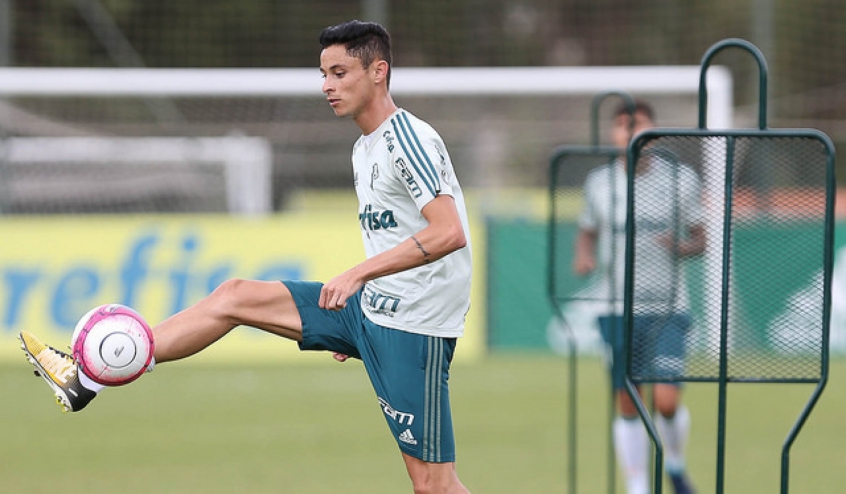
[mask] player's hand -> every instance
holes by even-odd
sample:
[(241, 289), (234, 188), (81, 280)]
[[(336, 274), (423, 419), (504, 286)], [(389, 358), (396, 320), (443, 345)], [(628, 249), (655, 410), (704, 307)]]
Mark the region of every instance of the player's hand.
[(340, 274), (323, 285), (321, 291), (319, 301), (319, 307), (324, 309), (333, 310), (340, 310), (347, 306), (347, 300), (359, 290), (363, 285), (363, 281), (359, 280), (351, 270)]
[(348, 355), (336, 352), (333, 352), (333, 357), (336, 361), (341, 362), (345, 362), (349, 357)]
[(656, 236), (656, 243), (671, 253), (671, 254), (678, 255), (682, 252), (682, 248), (681, 244), (673, 233), (664, 233)]
[(573, 267), (574, 273), (579, 276), (584, 276), (589, 274), (595, 270), (596, 266), (595, 259), (591, 257), (580, 257), (576, 256), (578, 257), (574, 260)]

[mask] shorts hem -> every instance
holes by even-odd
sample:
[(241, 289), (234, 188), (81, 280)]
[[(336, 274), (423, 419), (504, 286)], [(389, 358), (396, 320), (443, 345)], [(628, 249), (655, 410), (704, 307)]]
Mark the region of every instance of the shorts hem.
[(401, 452), (417, 459), (426, 463), (455, 463), (455, 455), (441, 455), (440, 459), (436, 460), (429, 460), (422, 457), (426, 455), (423, 455), (419, 450), (410, 447), (406, 447), (404, 444), (398, 443)]

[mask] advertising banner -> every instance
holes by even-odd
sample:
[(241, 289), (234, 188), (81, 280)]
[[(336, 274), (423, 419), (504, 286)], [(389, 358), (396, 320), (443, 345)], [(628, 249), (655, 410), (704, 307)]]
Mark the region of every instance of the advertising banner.
[[(67, 349), (75, 322), (93, 306), (117, 302), (135, 308), (152, 325), (198, 301), (225, 280), (232, 277), (267, 280), (294, 279), (326, 281), (364, 259), (358, 222), (332, 212), (283, 214), (260, 219), (215, 215), (126, 216), (122, 215), (92, 216), (7, 217), (0, 219), (3, 241), (0, 247), (0, 359), (23, 358), (16, 337), (21, 330), (29, 330), (54, 347)], [(221, 361), (308, 359), (295, 344), (251, 328), (238, 328), (194, 359)], [(475, 283), (474, 301), (458, 359), (480, 353), (482, 347), (480, 320), (475, 314), (483, 305), (481, 283)]]
[[(488, 246), (488, 342), (493, 350), (550, 350), (567, 353), (570, 330), (583, 353), (597, 353), (601, 351), (597, 316), (608, 308), (600, 304), (579, 299), (578, 292), (590, 281), (573, 275), (570, 283), (574, 296), (571, 302), (562, 304), (561, 311), (566, 321), (565, 325), (549, 297), (548, 286), (548, 233), (546, 223), (538, 219), (490, 219), (487, 224)], [(807, 300), (815, 291), (808, 288), (821, 282), (822, 262), (812, 253), (806, 253), (800, 248), (806, 225), (798, 224), (779, 225), (768, 230), (754, 229), (736, 231), (735, 244), (780, 261), (763, 266), (740, 259), (734, 274), (736, 315), (755, 328), (759, 349), (802, 351), (791, 344), (791, 336), (811, 325), (819, 325), (819, 321), (797, 319), (796, 311), (786, 310), (797, 305), (808, 308), (809, 317), (820, 312), (809, 308), (821, 307), (822, 300)], [(832, 314), (830, 330), (830, 348), (833, 353), (846, 354), (846, 224), (841, 223), (836, 226), (835, 243), (835, 259), (832, 280)], [(702, 260), (694, 259), (687, 262), (687, 269), (692, 312), (695, 320), (704, 321), (703, 311), (707, 305), (704, 300)], [(572, 227), (572, 243), (562, 242), (565, 249), (575, 244), (576, 223)], [(789, 263), (791, 270), (782, 269)], [(761, 303), (775, 300), (779, 303)]]

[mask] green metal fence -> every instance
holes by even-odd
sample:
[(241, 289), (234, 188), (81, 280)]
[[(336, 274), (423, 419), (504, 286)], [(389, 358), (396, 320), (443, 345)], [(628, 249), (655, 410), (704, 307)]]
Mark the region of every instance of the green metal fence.
[[(567, 338), (569, 365), (568, 427), (569, 443), (569, 461), (568, 470), (569, 492), (577, 493), (578, 421), (578, 390), (577, 361), (579, 353), (577, 340), (572, 323), (567, 317), (565, 309), (569, 304), (577, 303), (610, 309), (623, 303), (613, 280), (610, 286), (599, 288), (592, 278), (578, 279), (572, 274), (573, 243), (578, 227), (576, 216), (582, 207), (582, 187), (590, 173), (613, 168), (616, 162), (623, 158), (620, 148), (599, 145), (599, 116), (601, 105), (610, 98), (620, 98), (631, 114), (634, 110), (634, 97), (622, 91), (607, 91), (593, 97), (591, 108), (591, 146), (566, 145), (555, 148), (550, 161), (550, 204), (548, 251), (548, 294), (562, 324)], [(608, 483), (608, 492), (613, 494), (616, 482), (616, 465), (611, 434), (611, 425), (614, 414), (614, 394), (609, 384), (609, 426), (607, 467)], [(612, 260), (618, 256), (623, 257), (623, 251), (611, 253)], [(617, 204), (610, 204), (613, 211)]]
[[(662, 493), (663, 448), (651, 418), (636, 389), (635, 383), (678, 382), (710, 382), (718, 385), (717, 469), (716, 482), (718, 493), (725, 489), (727, 393), (728, 383), (809, 383), (817, 385), (783, 445), (781, 471), (781, 493), (789, 492), (789, 455), (791, 446), (824, 389), (828, 374), (828, 344), (835, 198), (834, 147), (826, 135), (814, 129), (768, 129), (766, 120), (767, 74), (765, 58), (755, 46), (742, 39), (726, 39), (708, 49), (701, 63), (699, 125), (697, 129), (652, 129), (638, 134), (628, 148), (626, 251), (624, 314), (626, 330), (628, 388), (655, 446), (654, 493)], [(744, 49), (756, 59), (760, 74), (759, 124), (757, 129), (713, 130), (706, 129), (707, 90), (704, 77), (715, 55), (726, 48)], [(668, 332), (665, 324), (680, 314), (692, 314), (687, 289), (685, 257), (677, 255), (686, 240), (684, 225), (694, 221), (704, 226), (707, 240), (703, 264), (703, 308), (684, 337), (684, 359), (661, 358)], [(783, 284), (785, 290), (807, 285), (805, 298), (784, 305), (779, 297), (759, 297), (755, 293), (771, 293), (773, 283)], [(646, 174), (663, 173), (661, 192), (647, 186)], [(652, 322), (633, 333), (634, 322), (649, 317)], [(701, 197), (699, 205), (689, 205), (691, 195)], [(817, 267), (810, 279), (806, 278), (809, 264)], [(668, 254), (662, 254), (658, 246), (666, 244)]]

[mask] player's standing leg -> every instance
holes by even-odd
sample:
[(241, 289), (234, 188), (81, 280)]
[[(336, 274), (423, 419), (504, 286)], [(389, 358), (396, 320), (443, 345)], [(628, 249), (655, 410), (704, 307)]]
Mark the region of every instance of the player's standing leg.
[(469, 494), (470, 491), (462, 484), (456, 472), (454, 462), (444, 463), (435, 463), (425, 462), (407, 454), (402, 454), (407, 470), (412, 481), (415, 494), (430, 493), (461, 494)]
[[(690, 414), (681, 401), (681, 384), (677, 382), (657, 383), (653, 386), (653, 399), (655, 410), (654, 423), (664, 446), (664, 468), (673, 486), (675, 494), (693, 494), (694, 490), (686, 472), (685, 450), (690, 432)], [(676, 380), (683, 372), (686, 350), (686, 336), (691, 324), (691, 318), (686, 314), (676, 314), (663, 322), (656, 348), (655, 362), (664, 366), (656, 368), (658, 372), (669, 379)]]
[(656, 409), (654, 420), (655, 425), (664, 446), (664, 466), (674, 488), (676, 494), (692, 494), (694, 491), (686, 473), (685, 449), (687, 444), (690, 428), (690, 416), (687, 408), (679, 403), (680, 387), (669, 384), (656, 384), (654, 390)]
[(622, 471), (627, 489), (627, 494), (646, 494), (650, 491), (649, 484), (649, 449), (650, 443), (648, 434), (625, 387), (626, 371), (626, 359), (623, 322), (622, 316), (600, 316), (598, 320), (602, 336), (606, 346), (606, 356), (610, 368), (612, 385), (615, 394), (617, 413), (612, 426), (612, 433), (615, 453)]
[(628, 494), (647, 494), (651, 491), (649, 483), (650, 479), (649, 466), (650, 440), (646, 429), (636, 410), (635, 406), (625, 390), (618, 392), (618, 399), (620, 414), (615, 420), (613, 429), (615, 450), (624, 474)]

